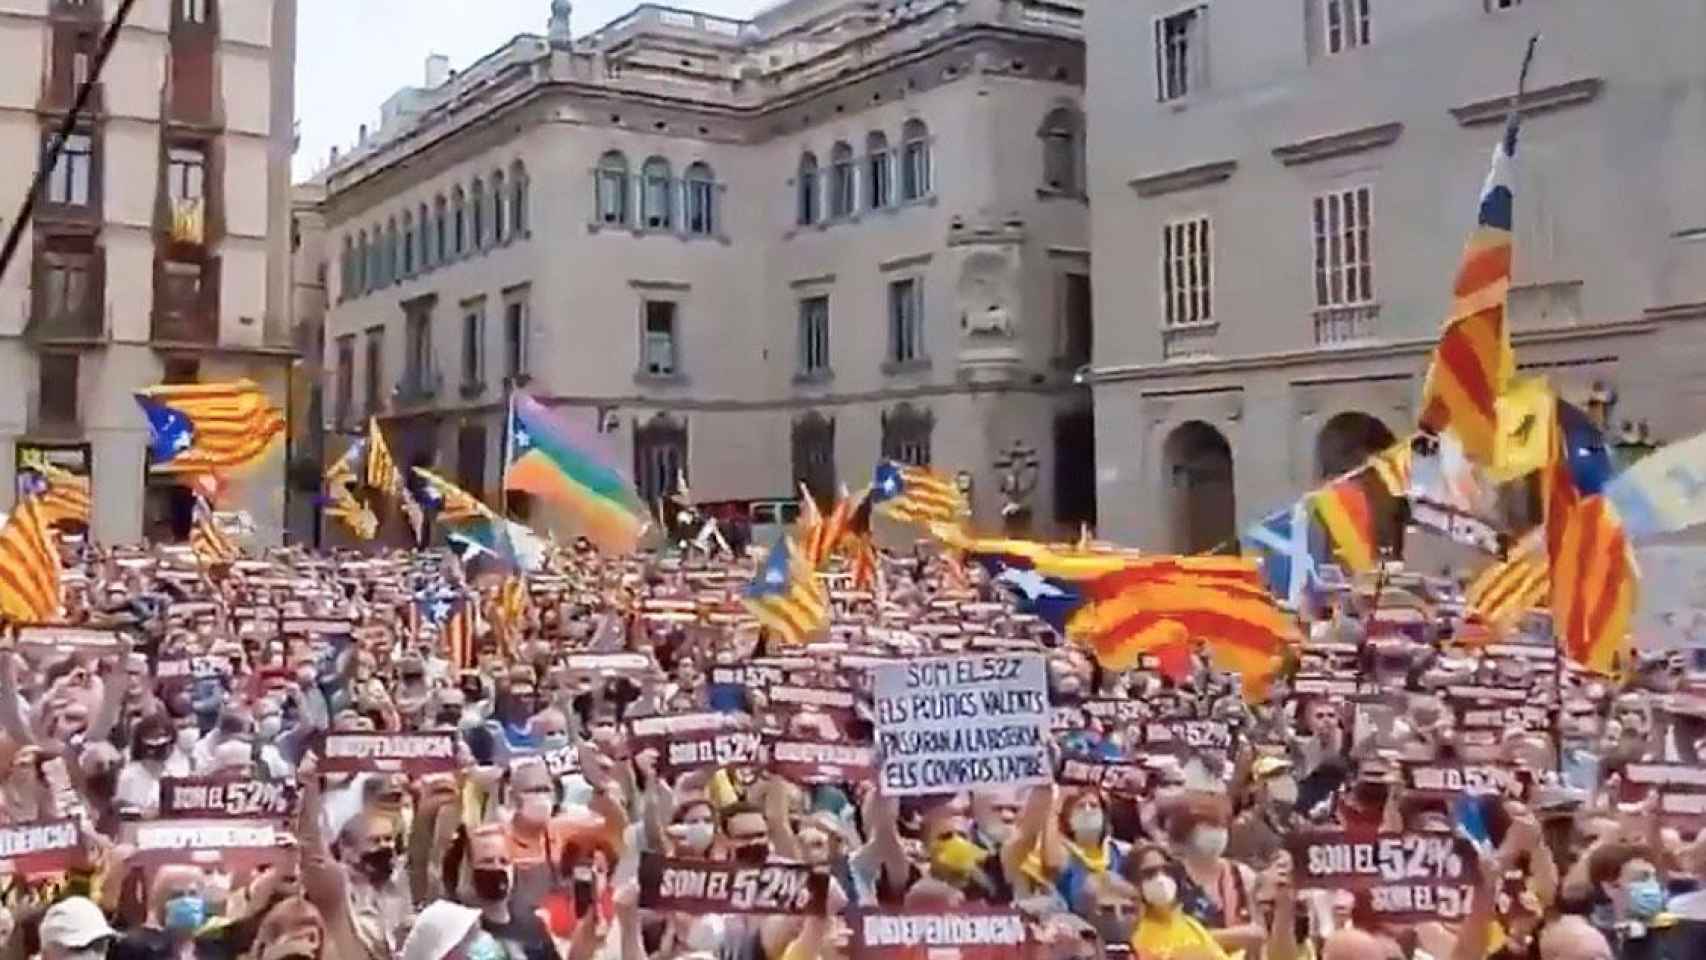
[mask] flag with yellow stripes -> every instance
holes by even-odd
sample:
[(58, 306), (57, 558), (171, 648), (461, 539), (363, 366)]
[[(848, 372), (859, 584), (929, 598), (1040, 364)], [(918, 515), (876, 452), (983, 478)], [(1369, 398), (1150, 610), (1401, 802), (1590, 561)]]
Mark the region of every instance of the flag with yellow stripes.
[(40, 499), (30, 494), (21, 497), (0, 533), (0, 613), (14, 623), (55, 623), (61, 618), (60, 563), (57, 541)]

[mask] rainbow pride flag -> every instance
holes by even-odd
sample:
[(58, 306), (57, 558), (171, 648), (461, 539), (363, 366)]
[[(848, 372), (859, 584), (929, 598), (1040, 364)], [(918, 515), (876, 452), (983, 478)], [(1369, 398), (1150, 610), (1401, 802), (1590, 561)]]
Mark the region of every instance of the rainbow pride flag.
[(536, 495), (567, 510), (576, 518), (584, 535), (606, 553), (629, 553), (635, 548), (647, 515), (628, 477), (611, 462), (599, 437), (590, 428), (577, 426), (524, 393), (515, 392), (511, 400), (504, 488)]

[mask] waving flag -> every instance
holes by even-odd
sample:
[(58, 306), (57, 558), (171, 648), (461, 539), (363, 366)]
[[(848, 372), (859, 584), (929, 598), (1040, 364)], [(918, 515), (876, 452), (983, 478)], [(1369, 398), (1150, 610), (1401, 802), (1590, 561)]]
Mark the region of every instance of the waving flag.
[(511, 399), (507, 462), (504, 477), (504, 488), (538, 495), (568, 508), (581, 524), (584, 535), (605, 552), (624, 553), (633, 551), (645, 523), (646, 509), (634, 491), (632, 483), (603, 451), (604, 444), (590, 428), (572, 424), (523, 392), (515, 392)]
[(0, 613), (13, 623), (52, 623), (61, 620), (60, 575), (61, 566), (56, 538), (39, 497), (28, 494), (21, 496), (0, 532)]
[(803, 645), (812, 634), (827, 627), (829, 620), (829, 606), (826, 590), (798, 550), (785, 537), (778, 539), (742, 596), (743, 605), (763, 624), (791, 645)]
[(1309, 547), (1310, 519), (1305, 501), (1299, 500), (1290, 507), (1279, 511), (1248, 528), (1241, 538), (1245, 549), (1261, 557), (1263, 574), (1270, 591), (1276, 596), (1284, 598), (1293, 609), (1300, 609), (1309, 583), (1314, 576), (1315, 566)]
[(92, 498), (89, 479), (75, 474), (51, 463), (42, 462), (21, 471), (19, 478), (20, 488), (38, 497), (48, 523), (73, 522), (89, 525), (92, 512)]
[(850, 545), (851, 560), (850, 565), (855, 590), (878, 592), (881, 585), (881, 561), (876, 549), (871, 528), (871, 492), (868, 487), (858, 498), (858, 506), (852, 511), (847, 524), (846, 540)]
[(378, 523), (377, 517), (367, 505), (357, 500), (345, 485), (332, 485), (323, 512), (323, 516), (337, 520), (357, 538), (364, 541), (373, 539), (377, 535)]
[(450, 481), (424, 468), (416, 467), (413, 472), (422, 483), (422, 499), (437, 504), (437, 518), (440, 523), (457, 524), (480, 521), (494, 521), (499, 519), (496, 513), (480, 500)]
[(1637, 539), (1680, 531), (1706, 522), (1706, 432), (1685, 440), (1669, 445), (1642, 459), (1619, 474), (1606, 486), (1605, 493), (1615, 506), (1630, 537)]
[(1369, 488), (1370, 470), (1360, 469), (1330, 483), (1309, 495), (1312, 510), (1326, 531), (1334, 554), (1343, 566), (1357, 574), (1373, 569), (1378, 558), (1374, 492)]
[(438, 632), (442, 648), (453, 669), (460, 671), (478, 669), (479, 663), (474, 607), (465, 594), (446, 589), (424, 591), (416, 596), (411, 612), (417, 638), (429, 626)]
[(1470, 583), (1465, 591), (1468, 611), (1497, 632), (1507, 630), (1530, 610), (1546, 603), (1551, 590), (1544, 539), (1537, 535), (1526, 538), (1511, 550), (1506, 559), (1487, 568)]
[(904, 465), (885, 460), (877, 466), (871, 495), (878, 510), (901, 522), (926, 524), (934, 522), (960, 524), (970, 513), (969, 506), (954, 479), (927, 468)]
[(1505, 392), (1515, 369), (1507, 322), (1507, 302), (1511, 276), (1513, 209), (1512, 177), (1520, 113), (1513, 109), (1494, 153), (1491, 169), (1481, 194), (1476, 225), (1464, 251), (1454, 287), (1454, 302), (1428, 369), (1422, 397), (1422, 427), (1435, 434), (1449, 429), (1457, 435), (1469, 459), (1485, 465), (1495, 464), (1498, 452), (1497, 398)]
[(1612, 673), (1628, 651), (1629, 627), (1634, 611), (1637, 575), (1634, 558), (1617, 511), (1604, 491), (1612, 473), (1612, 462), (1601, 431), (1584, 412), (1560, 400), (1557, 405), (1554, 454), (1544, 477), (1545, 526), (1551, 585), (1551, 608), (1555, 631), (1568, 657), (1600, 673)]
[[(327, 468), (323, 476), (323, 485), (329, 491), (341, 487), (347, 489), (356, 485), (365, 476), (367, 451), (367, 440), (361, 439), (352, 444), (348, 449)], [(357, 464), (361, 465), (362, 476), (357, 477)]]
[(223, 531), (216, 524), (211, 507), (205, 499), (197, 496), (189, 538), (189, 543), (192, 551), (200, 563), (207, 565), (229, 564), (240, 558), (241, 552), (237, 544)]
[(240, 468), (260, 458), (285, 427), (284, 414), (272, 405), (259, 386), (251, 381), (241, 380), (228, 383), (163, 385), (136, 392), (135, 397), (147, 420), (150, 434), (150, 471), (159, 474), (203, 474)]
[(396, 497), (404, 493), (404, 479), (390, 451), (384, 435), (376, 418), (370, 418), (369, 433), (366, 442), (367, 456), (365, 470), (365, 482), (368, 487), (387, 497)]
[(871, 494), (868, 487), (856, 497), (850, 496), (844, 489), (828, 516), (822, 519), (810, 533), (803, 547), (807, 561), (815, 569), (822, 570), (849, 535), (852, 517), (864, 504)]

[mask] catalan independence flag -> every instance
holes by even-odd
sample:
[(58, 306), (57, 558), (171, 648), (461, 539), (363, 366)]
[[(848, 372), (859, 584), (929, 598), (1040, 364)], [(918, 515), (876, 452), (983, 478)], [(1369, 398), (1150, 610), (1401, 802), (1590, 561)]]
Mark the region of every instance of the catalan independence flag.
[[(355, 442), (324, 471), (323, 478), (323, 485), (329, 492), (339, 488), (347, 489), (356, 485), (365, 475), (367, 441), (363, 439)], [(363, 472), (361, 477), (357, 473), (358, 464)]]
[(1546, 604), (1551, 590), (1548, 561), (1543, 538), (1537, 535), (1525, 538), (1511, 550), (1506, 558), (1482, 571), (1468, 586), (1465, 592), (1468, 611), (1497, 632), (1506, 631), (1531, 609)]
[(1543, 494), (1554, 628), (1566, 655), (1591, 670), (1611, 675), (1628, 652), (1630, 624), (1636, 600), (1637, 570), (1634, 557), (1618, 513), (1604, 492), (1613, 470), (1611, 457), (1599, 427), (1583, 412), (1562, 400), (1558, 401), (1553, 460), (1544, 473)]
[(259, 386), (247, 379), (227, 383), (162, 385), (136, 392), (135, 398), (146, 416), (150, 434), (151, 472), (161, 474), (207, 474), (237, 469), (259, 459), (285, 427), (284, 414), (272, 405)]
[(39, 496), (25, 495), (20, 497), (0, 534), (0, 613), (14, 623), (50, 623), (60, 621), (60, 561), (57, 542)]
[(49, 523), (72, 522), (89, 525), (92, 513), (92, 498), (89, 479), (72, 473), (64, 468), (48, 463), (39, 463), (20, 472), (20, 487), (28, 486), (28, 492), (37, 496)]
[(1493, 156), (1492, 166), (1481, 194), (1476, 225), (1464, 252), (1455, 282), (1453, 306), (1431, 360), (1422, 397), (1421, 427), (1436, 434), (1448, 429), (1456, 434), (1466, 455), (1475, 463), (1494, 465), (1498, 454), (1498, 419), (1496, 405), (1513, 376), (1514, 364), (1507, 319), (1507, 300), (1512, 268), (1512, 178), (1518, 131), (1518, 113), (1513, 110)]
[(439, 522), (451, 524), (499, 520), (497, 514), (480, 500), (450, 481), (421, 467), (416, 467), (413, 472), (422, 484), (422, 499), (438, 504), (437, 518)]
[(377, 535), (378, 521), (370, 507), (356, 499), (347, 486), (337, 485), (331, 487), (326, 504), (323, 509), (323, 516), (338, 520), (357, 538), (364, 541), (373, 539)]
[(387, 497), (396, 497), (404, 492), (404, 479), (390, 451), (384, 435), (376, 418), (370, 418), (369, 431), (366, 443), (367, 456), (364, 472), (364, 482), (370, 488)]
[(744, 606), (764, 625), (792, 645), (803, 645), (812, 634), (825, 628), (829, 621), (829, 604), (826, 590), (797, 548), (784, 537), (777, 541), (745, 590), (742, 599)]
[(223, 531), (218, 528), (214, 518), (212, 509), (205, 499), (197, 496), (189, 538), (189, 543), (192, 551), (200, 563), (207, 565), (229, 564), (240, 558), (241, 552), (237, 544)]
[(871, 495), (877, 510), (901, 522), (924, 524), (935, 522), (957, 524), (970, 514), (969, 506), (954, 479), (927, 468), (905, 465), (886, 460), (877, 464)]
[(605, 453), (599, 438), (588, 428), (578, 427), (519, 390), (511, 398), (507, 464), (503, 480), (505, 489), (536, 494), (569, 510), (580, 523), (581, 531), (602, 550), (613, 554), (633, 551), (646, 520), (646, 508), (635, 493), (632, 483)]
[(870, 497), (870, 487), (855, 496), (851, 496), (844, 490), (829, 514), (821, 519), (814, 529), (809, 532), (803, 547), (807, 562), (815, 569), (822, 570), (850, 533), (850, 524), (854, 515)]

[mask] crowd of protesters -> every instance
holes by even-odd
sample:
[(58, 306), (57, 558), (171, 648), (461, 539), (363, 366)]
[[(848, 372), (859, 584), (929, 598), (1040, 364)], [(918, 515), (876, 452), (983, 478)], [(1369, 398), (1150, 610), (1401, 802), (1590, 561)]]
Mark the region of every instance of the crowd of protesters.
[[(361, 556), (279, 549), (209, 571), (176, 547), (69, 554), (63, 584), (69, 629), (24, 628), (0, 659), (1, 924), (7, 957), (304, 960), (826, 960), (843, 957), (994, 957), (989, 942), (939, 931), (887, 941), (854, 928), (869, 918), (1021, 917), (1024, 955), (1051, 960), (1297, 960), (1706, 958), (1706, 806), (1693, 806), (1706, 703), (1692, 694), (1693, 665), (1679, 656), (1644, 658), (1622, 679), (1587, 676), (1526, 636), (1467, 651), (1431, 630), (1378, 637), (1357, 588), (1330, 599), (1277, 683), (1257, 699), (1199, 657), (1186, 670), (1109, 672), (1015, 607), (993, 583), (939, 555), (886, 556), (881, 597), (835, 588), (832, 630), (807, 647), (780, 649), (737, 611), (753, 560), (652, 555), (616, 560), (565, 548), (527, 579), (518, 619), (500, 627), (503, 579), (475, 576), (439, 550)], [(868, 660), (984, 650), (1032, 651), (1046, 659), (1056, 781), (929, 796), (886, 797), (867, 767), (811, 777), (754, 752), (683, 763), (669, 748), (711, 717), (763, 736), (874, 749)], [(1466, 899), (1400, 910), (1359, 882), (1322, 887), (1322, 865), (1297, 862), (1300, 836), (1448, 837)], [(773, 911), (684, 909), (654, 866), (698, 863), (803, 868), (822, 885)], [(452, 733), (455, 757), (440, 766), (357, 769), (327, 757), (329, 736)], [(212, 785), (272, 849), (243, 849), (169, 792)], [(35, 826), (73, 822), (77, 848), (56, 863)], [(1161, 746), (1146, 731), (1159, 720), (1199, 723), (1201, 739)], [(147, 827), (181, 823), (177, 848)], [(1444, 789), (1423, 789), (1417, 770), (1447, 777)], [(1066, 774), (1073, 760), (1093, 764), (1094, 777)]]

